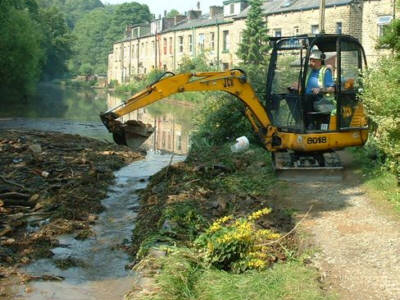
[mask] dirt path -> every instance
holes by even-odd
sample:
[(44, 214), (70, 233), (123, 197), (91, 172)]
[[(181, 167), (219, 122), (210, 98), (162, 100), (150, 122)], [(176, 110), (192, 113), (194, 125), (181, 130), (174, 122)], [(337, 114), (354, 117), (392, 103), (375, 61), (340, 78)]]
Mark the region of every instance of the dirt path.
[(321, 271), (321, 279), (325, 288), (335, 290), (339, 295), (339, 299), (400, 299), (400, 223), (399, 219), (369, 197), (362, 189), (355, 178), (356, 174), (349, 168), (346, 172), (344, 181), (340, 183), (290, 183), (290, 189), (284, 200), (288, 205), (304, 213), (313, 204), (312, 212), (303, 222), (301, 226), (317, 249), (312, 262)]

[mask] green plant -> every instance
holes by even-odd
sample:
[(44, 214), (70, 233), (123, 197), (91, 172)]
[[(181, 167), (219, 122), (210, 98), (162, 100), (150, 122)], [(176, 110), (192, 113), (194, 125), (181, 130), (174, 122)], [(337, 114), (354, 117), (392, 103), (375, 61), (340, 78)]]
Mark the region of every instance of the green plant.
[(256, 269), (261, 270), (269, 266), (273, 258), (272, 252), (268, 246), (273, 241), (279, 238), (281, 235), (267, 229), (257, 229), (255, 222), (261, 217), (270, 213), (271, 209), (265, 208), (255, 212), (249, 216), (235, 220), (232, 216), (226, 216), (217, 220), (207, 229), (205, 233), (201, 234), (195, 242), (195, 244), (203, 254), (207, 263), (220, 269), (229, 270), (236, 272), (241, 272), (248, 269)]
[(206, 221), (200, 213), (195, 202), (181, 202), (170, 205), (164, 210), (163, 215), (160, 220), (160, 227), (167, 222), (168, 224), (167, 228), (162, 228), (160, 233), (172, 234), (181, 239), (186, 240), (192, 241), (206, 226)]
[[(393, 57), (382, 59), (377, 67), (365, 74), (364, 79), (364, 91), (362, 96), (370, 118), (372, 122), (372, 133), (370, 137), (373, 141), (379, 151), (383, 154), (385, 166), (397, 176), (399, 186), (400, 184), (400, 98), (398, 95), (398, 90), (400, 79), (400, 60)], [(385, 85), (384, 89), (380, 88)]]

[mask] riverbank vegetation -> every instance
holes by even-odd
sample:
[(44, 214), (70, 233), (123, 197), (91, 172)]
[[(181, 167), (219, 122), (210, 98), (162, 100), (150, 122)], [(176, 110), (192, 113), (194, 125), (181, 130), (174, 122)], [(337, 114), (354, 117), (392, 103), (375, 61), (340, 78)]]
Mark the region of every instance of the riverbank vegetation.
[(90, 77), (96, 74), (105, 76), (107, 72), (107, 59), (113, 43), (118, 40), (122, 39), (126, 25), (149, 21), (151, 17), (148, 6), (134, 2), (117, 5), (103, 5), (100, 0), (71, 0), (67, 1), (55, 0), (5, 0), (0, 2), (0, 25), (2, 29), (0, 33), (0, 44), (5, 46), (0, 48), (0, 91), (3, 99), (22, 100), (27, 101), (35, 91), (36, 86), (39, 81), (47, 81), (57, 78), (71, 78), (79, 75)]
[(366, 107), (370, 121), (370, 130), (369, 140), (366, 146), (358, 151), (358, 158), (364, 170), (364, 176), (367, 180), (368, 184), (380, 192), (393, 203), (400, 207), (400, 98), (399, 93), (400, 71), (400, 20), (396, 19), (386, 28), (385, 33), (377, 45), (391, 50), (391, 55), (381, 58), (378, 63), (364, 75), (364, 91), (361, 95)]
[(299, 248), (298, 238), (294, 231), (293, 211), (280, 207), (277, 199), (288, 190), (287, 183), (277, 182), (270, 166), (270, 156), (263, 148), (254, 146), (242, 153), (230, 153), (229, 144), (210, 147), (199, 147), (191, 152), (185, 162), (169, 166), (152, 177), (148, 187), (142, 192), (141, 207), (132, 239), (133, 243), (130, 250), (139, 262), (135, 267), (142, 275), (152, 282), (151, 286), (139, 287), (129, 296), (136, 299), (238, 299), (242, 295), (254, 295), (255, 299), (280, 299), (284, 298), (307, 299), (326, 299), (325, 294), (317, 282), (318, 273), (304, 264), (309, 255)]
[(13, 98), (26, 100), (28, 96), (32, 94), (38, 81), (63, 74), (66, 70), (66, 60), (70, 57), (72, 49), (72, 35), (64, 20), (63, 16), (56, 8), (41, 8), (35, 1), (9, 0), (5, 0), (0, 3), (0, 41), (1, 46), (0, 51), (0, 91), (2, 99)]

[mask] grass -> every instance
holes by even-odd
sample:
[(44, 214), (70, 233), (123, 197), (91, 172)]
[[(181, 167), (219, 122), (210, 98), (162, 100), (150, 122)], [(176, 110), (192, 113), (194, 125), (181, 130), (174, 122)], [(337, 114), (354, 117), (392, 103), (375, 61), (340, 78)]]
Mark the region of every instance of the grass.
[(396, 210), (400, 213), (400, 187), (397, 183), (397, 179), (395, 175), (389, 171), (379, 159), (371, 159), (370, 149), (368, 147), (364, 148), (360, 148), (350, 149), (354, 158), (354, 165), (358, 166), (355, 174), (359, 174), (362, 179), (363, 184), (374, 197), (379, 199), (383, 199), (393, 204)]
[[(133, 244), (142, 246), (132, 252), (141, 261), (138, 265), (138, 270), (148, 261), (155, 266), (152, 278), (156, 281), (152, 294), (134, 295), (132, 299), (329, 299), (319, 285), (317, 271), (305, 265), (300, 255), (295, 241), (282, 242), (284, 249), (282, 256), (276, 256), (277, 263), (262, 271), (248, 271), (238, 274), (218, 269), (210, 265), (204, 257), (204, 248), (194, 247), (193, 240), (218, 218), (231, 214), (237, 218), (271, 205), (274, 197), (274, 190), (281, 189), (281, 183), (277, 181), (271, 169), (270, 156), (263, 148), (252, 146), (245, 152), (232, 154), (227, 144), (220, 147), (204, 147), (189, 155), (187, 161), (170, 167), (153, 176), (149, 185), (143, 192), (142, 198), (143, 210), (139, 212), (138, 222), (134, 232)], [(267, 220), (276, 230), (286, 232), (293, 227), (292, 211), (280, 211), (276, 209), (263, 222)], [(168, 249), (168, 256), (151, 257), (152, 249)], [(221, 197), (226, 201), (226, 208), (216, 208), (210, 204)], [(157, 191), (156, 199), (153, 190)], [(169, 228), (165, 229), (166, 221)]]
[(327, 295), (320, 287), (317, 279), (319, 275), (317, 271), (306, 266), (299, 260), (294, 260), (284, 263), (279, 263), (264, 271), (249, 271), (239, 274), (235, 274), (213, 268), (204, 268), (200, 266), (195, 262), (196, 258), (195, 254), (186, 249), (184, 250), (179, 250), (173, 254), (164, 258), (163, 259), (161, 272), (156, 277), (157, 286), (158, 286), (157, 294), (149, 295), (141, 299), (150, 299), (155, 300), (168, 299), (172, 300), (185, 299), (229, 300), (250, 299), (294, 299), (298, 300), (337, 299), (333, 294)]

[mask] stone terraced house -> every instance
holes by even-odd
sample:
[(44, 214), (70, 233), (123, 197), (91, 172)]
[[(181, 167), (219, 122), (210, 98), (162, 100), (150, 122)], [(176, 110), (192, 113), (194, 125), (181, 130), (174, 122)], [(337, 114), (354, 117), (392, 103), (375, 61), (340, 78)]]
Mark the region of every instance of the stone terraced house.
[[(222, 70), (232, 68), (240, 62), (236, 54), (238, 49), (249, 8), (248, 0), (225, 0), (222, 6), (211, 6), (207, 14), (202, 14), (199, 2), (197, 9), (189, 11), (184, 15), (179, 15), (173, 18), (160, 17), (149, 24), (140, 24), (127, 27), (124, 39), (115, 43), (113, 49), (108, 58), (108, 81), (128, 82), (132, 79), (147, 73), (156, 68), (168, 71), (176, 71), (184, 57), (195, 57), (204, 51), (210, 65)], [(383, 33), (383, 29), (396, 17), (395, 0), (326, 0), (325, 23), (325, 32), (349, 34), (359, 39), (365, 49), (369, 64), (373, 64), (380, 55), (388, 54), (388, 49), (377, 49), (375, 45), (378, 38)], [(319, 10), (320, 0), (268, 0), (262, 6), (270, 36), (285, 36), (305, 34), (315, 34), (319, 32)]]

